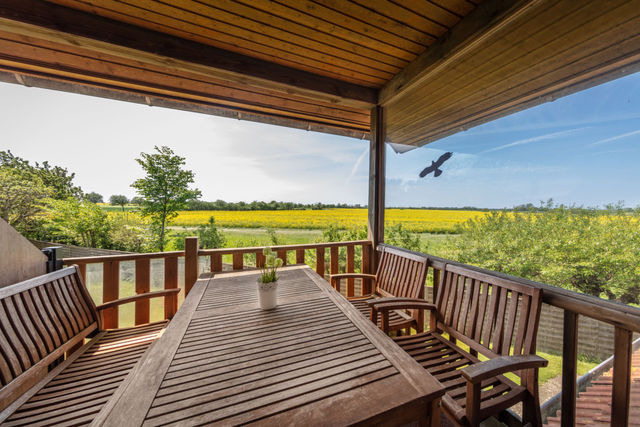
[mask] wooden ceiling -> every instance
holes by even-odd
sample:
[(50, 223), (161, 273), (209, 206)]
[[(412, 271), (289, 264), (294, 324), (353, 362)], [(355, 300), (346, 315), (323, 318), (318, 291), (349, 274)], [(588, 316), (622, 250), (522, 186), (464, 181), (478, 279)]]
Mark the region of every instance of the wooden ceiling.
[(269, 123), (362, 138), (369, 137), (371, 107), (383, 105), (387, 141), (418, 146), (471, 126), (638, 69), (640, 46), (640, 0), (575, 1), (569, 0), (395, 0), (51, 0), (0, 0), (0, 80)]

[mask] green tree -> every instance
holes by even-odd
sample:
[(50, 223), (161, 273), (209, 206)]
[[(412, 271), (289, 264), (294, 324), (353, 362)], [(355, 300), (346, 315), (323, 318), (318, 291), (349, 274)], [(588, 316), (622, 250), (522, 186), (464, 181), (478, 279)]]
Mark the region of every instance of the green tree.
[(33, 224), (38, 215), (43, 212), (47, 198), (51, 196), (52, 192), (50, 188), (46, 187), (40, 178), (24, 170), (8, 167), (0, 166), (0, 217), (17, 229), (23, 232), (27, 231)]
[(76, 173), (69, 173), (67, 169), (59, 166), (52, 166), (46, 161), (41, 164), (36, 162), (33, 166), (26, 160), (14, 155), (9, 151), (0, 151), (0, 167), (7, 167), (12, 169), (19, 170), (24, 173), (39, 178), (43, 185), (50, 189), (51, 197), (60, 200), (65, 200), (69, 197), (74, 197), (80, 199), (83, 195), (82, 189), (72, 183)]
[(66, 200), (51, 200), (50, 203), (49, 221), (46, 225), (48, 232), (55, 241), (95, 248), (109, 248), (111, 245), (111, 225), (108, 214), (97, 205), (86, 200), (81, 202), (71, 196)]
[(142, 214), (151, 218), (152, 230), (156, 240), (156, 246), (160, 251), (164, 250), (166, 239), (166, 227), (168, 222), (177, 216), (177, 211), (184, 208), (190, 200), (197, 199), (201, 194), (198, 189), (189, 189), (189, 185), (194, 182), (193, 171), (182, 169), (186, 159), (177, 155), (167, 146), (159, 147), (155, 146), (155, 153), (141, 153), (141, 158), (136, 159), (147, 175), (131, 184), (144, 199), (141, 205)]
[(84, 198), (89, 201), (96, 204), (99, 203), (103, 203), (103, 196), (96, 192), (91, 192), (86, 194), (85, 194)]
[(110, 204), (116, 206), (121, 206), (122, 210), (122, 212), (124, 212), (124, 208), (127, 203), (129, 202), (128, 198), (124, 195), (112, 195), (110, 198)]
[(205, 249), (209, 249), (220, 248), (224, 247), (226, 240), (225, 236), (215, 223), (215, 220), (213, 216), (210, 216), (206, 224), (199, 226), (197, 232), (199, 238), (199, 242), (200, 248)]

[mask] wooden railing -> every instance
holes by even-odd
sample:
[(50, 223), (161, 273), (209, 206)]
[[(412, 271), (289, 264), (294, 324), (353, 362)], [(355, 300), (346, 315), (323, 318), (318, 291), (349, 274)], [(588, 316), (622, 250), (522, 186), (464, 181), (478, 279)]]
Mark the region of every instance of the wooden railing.
[[(155, 259), (163, 259), (163, 288), (168, 289), (180, 287), (179, 267), (182, 260), (184, 266), (183, 285), (187, 294), (202, 271), (223, 272), (223, 262), (228, 257), (231, 270), (241, 270), (245, 268), (259, 267), (264, 264), (263, 247), (209, 249), (205, 250), (199, 249), (197, 238), (186, 238), (184, 251), (68, 258), (63, 259), (63, 264), (70, 265), (77, 264), (83, 279), (88, 286), (87, 265), (102, 264), (102, 283), (97, 285), (101, 287), (102, 301), (97, 302), (105, 303), (128, 295), (122, 295), (123, 288), (120, 283), (121, 263), (128, 262), (135, 262), (135, 293), (149, 292), (151, 285), (151, 261)], [(370, 273), (372, 268), (372, 244), (369, 240), (356, 241), (270, 246), (285, 263), (306, 263), (313, 267), (320, 276), (342, 272), (355, 272), (357, 267), (359, 271)], [(134, 313), (134, 324), (148, 323), (150, 319), (150, 305), (148, 300), (135, 302)], [(109, 328), (122, 327), (116, 307), (104, 311), (104, 327)], [(164, 308), (164, 318), (169, 319), (174, 315), (178, 307), (178, 297), (172, 296), (165, 299)], [(351, 279), (346, 290), (353, 296), (354, 285)], [(363, 288), (365, 292), (370, 290), (366, 282)], [(360, 262), (356, 265), (356, 254), (359, 254)], [(204, 264), (209, 268), (203, 269)]]
[(586, 295), (541, 283), (480, 268), (429, 255), (431, 273), (427, 285), (435, 296), (441, 272), (446, 264), (461, 265), (491, 275), (505, 278), (542, 289), (544, 303), (564, 310), (564, 320), (562, 360), (562, 382), (561, 421), (563, 426), (571, 426), (575, 424), (576, 414), (578, 338), (578, 317), (583, 316), (613, 325), (615, 329), (614, 347), (612, 407), (611, 426), (627, 426), (630, 409), (631, 368), (632, 356), (632, 334), (640, 331), (640, 309), (630, 306)]

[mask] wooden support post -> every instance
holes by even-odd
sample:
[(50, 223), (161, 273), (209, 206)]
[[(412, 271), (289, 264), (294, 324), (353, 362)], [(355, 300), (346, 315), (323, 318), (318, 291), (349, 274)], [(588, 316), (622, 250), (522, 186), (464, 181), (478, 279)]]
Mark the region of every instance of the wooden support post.
[(262, 251), (258, 251), (260, 252), (256, 252), (256, 267), (260, 268), (264, 267), (266, 260), (266, 258)]
[[(105, 261), (103, 264), (103, 303), (104, 303), (119, 299), (119, 261)], [(106, 329), (118, 328), (118, 307), (113, 307), (102, 310), (103, 320), (102, 327)]]
[(199, 244), (198, 237), (187, 237), (185, 240), (185, 266), (184, 270), (185, 280), (185, 297), (189, 293), (192, 287), (198, 279), (198, 258)]
[[(171, 289), (178, 288), (178, 257), (170, 257), (164, 259), (164, 289)], [(171, 319), (176, 314), (178, 306), (178, 296), (176, 295), (164, 296), (164, 313), (165, 319)]]
[(88, 286), (87, 281), (86, 275), (86, 271), (87, 265), (85, 264), (78, 264), (78, 273), (80, 276), (82, 280), (82, 282), (86, 285), (84, 286)]
[(373, 259), (372, 268), (376, 270), (377, 264), (377, 251), (375, 250), (378, 244), (384, 241), (385, 186), (385, 127), (383, 109), (381, 106), (376, 106), (371, 111), (370, 155), (369, 174), (368, 217), (368, 239), (373, 242)]
[[(137, 259), (135, 262), (135, 284), (136, 294), (148, 293), (150, 290), (150, 259), (146, 258), (147, 259)], [(146, 300), (136, 301), (135, 304), (135, 325), (149, 323), (150, 315), (150, 302), (147, 298)]]
[(616, 326), (614, 336), (613, 384), (612, 397), (612, 405), (611, 426), (627, 426), (629, 417), (630, 409), (631, 366), (632, 358), (632, 332), (623, 328)]
[(305, 262), (305, 250), (303, 249), (297, 249), (296, 252), (296, 263), (299, 264), (304, 264)]
[(565, 309), (564, 314), (563, 341), (562, 382), (561, 425), (574, 425), (576, 413), (577, 379), (577, 364), (578, 342), (578, 314)]

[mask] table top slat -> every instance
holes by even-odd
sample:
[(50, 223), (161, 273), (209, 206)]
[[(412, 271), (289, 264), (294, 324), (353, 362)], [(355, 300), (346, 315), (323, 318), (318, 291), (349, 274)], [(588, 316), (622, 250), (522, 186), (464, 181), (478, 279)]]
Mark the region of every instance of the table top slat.
[(442, 396), (443, 388), (416, 363), (307, 266), (291, 266), (280, 269), (278, 308), (266, 312), (258, 308), (256, 284), (259, 271), (248, 271), (218, 274), (200, 279), (173, 320), (164, 337), (160, 338), (134, 371), (135, 376), (155, 376), (155, 382), (129, 378), (130, 385), (118, 390), (119, 401), (110, 405), (110, 411), (101, 413), (103, 424), (112, 425), (123, 418), (114, 412), (140, 403), (144, 407), (138, 408), (135, 420), (146, 426), (164, 425), (229, 424), (261, 423), (296, 424), (349, 424), (391, 415), (409, 420), (428, 416), (428, 400)]

